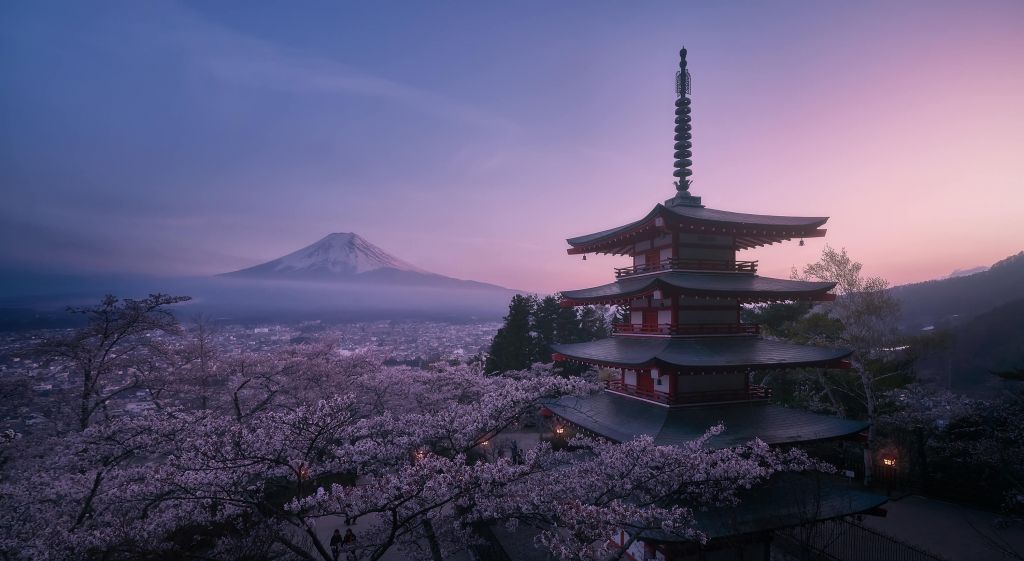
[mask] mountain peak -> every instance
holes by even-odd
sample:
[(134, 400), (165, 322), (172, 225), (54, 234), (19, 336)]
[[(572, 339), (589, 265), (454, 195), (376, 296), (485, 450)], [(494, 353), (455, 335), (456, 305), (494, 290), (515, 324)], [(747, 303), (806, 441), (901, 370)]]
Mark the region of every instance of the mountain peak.
[(392, 255), (353, 232), (335, 232), (327, 235), (316, 242), (290, 254), (252, 267), (224, 274), (231, 277), (261, 280), (314, 281), (357, 285), (390, 286), (509, 291), (500, 286), (468, 280), (457, 279), (426, 271)]
[(390, 254), (353, 232), (338, 232), (329, 234), (311, 245), (277, 259), (256, 266), (231, 273), (240, 275), (259, 274), (281, 274), (289, 276), (350, 276), (382, 269), (390, 269), (425, 274), (429, 273)]
[(336, 233), (331, 233), (325, 236), (321, 241), (330, 240), (363, 240), (363, 238), (357, 234), (353, 232), (334, 232)]

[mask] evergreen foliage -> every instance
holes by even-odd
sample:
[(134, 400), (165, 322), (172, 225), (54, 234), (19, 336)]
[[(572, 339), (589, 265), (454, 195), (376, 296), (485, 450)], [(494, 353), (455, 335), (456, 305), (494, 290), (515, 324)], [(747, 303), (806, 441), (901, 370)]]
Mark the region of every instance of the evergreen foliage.
[[(485, 365), (485, 370), (489, 373), (526, 369), (535, 363), (552, 363), (552, 345), (590, 341), (610, 336), (610, 328), (608, 317), (611, 312), (607, 306), (588, 306), (581, 309), (562, 306), (560, 297), (552, 295), (541, 298), (535, 296), (517, 295), (512, 298), (504, 324), (497, 332), (492, 342)], [(562, 364), (558, 370), (564, 374), (573, 374), (586, 370), (586, 366)]]
[(538, 301), (535, 296), (517, 294), (511, 298), (508, 315), (504, 319), (505, 323), (497, 332), (492, 343), (485, 365), (485, 370), (490, 373), (517, 370), (528, 369), (534, 361), (536, 348), (536, 338), (532, 331), (532, 326)]
[(551, 346), (559, 341), (557, 328), (559, 323), (559, 316), (562, 310), (558, 298), (550, 295), (538, 300), (532, 320), (534, 337), (534, 356), (537, 362), (548, 363), (552, 361)]

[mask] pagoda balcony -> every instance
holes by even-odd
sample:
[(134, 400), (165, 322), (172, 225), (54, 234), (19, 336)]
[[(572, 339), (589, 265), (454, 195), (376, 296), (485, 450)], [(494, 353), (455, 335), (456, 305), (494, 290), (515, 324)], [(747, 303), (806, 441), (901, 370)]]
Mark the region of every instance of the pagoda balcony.
[(627, 385), (620, 380), (609, 380), (605, 382), (605, 389), (608, 391), (628, 396), (635, 397), (662, 404), (669, 405), (672, 397), (669, 393), (654, 390), (646, 390), (638, 388), (634, 386)]
[(632, 324), (612, 324), (613, 333), (627, 335), (655, 335), (680, 336), (729, 335), (760, 335), (760, 326), (756, 324), (738, 324), (728, 323), (726, 324), (660, 324), (654, 325)]
[(770, 388), (758, 385), (753, 385), (743, 389), (696, 392), (687, 392), (674, 395), (656, 390), (647, 390), (624, 384), (621, 380), (611, 380), (605, 382), (605, 390), (610, 392), (646, 400), (669, 406), (678, 406), (719, 403), (758, 401), (765, 401), (771, 399), (772, 393)]
[(616, 278), (620, 278), (655, 272), (676, 270), (681, 271), (722, 272), (756, 273), (758, 261), (708, 260), (692, 259), (668, 258), (656, 263), (634, 265), (634, 266), (615, 269)]

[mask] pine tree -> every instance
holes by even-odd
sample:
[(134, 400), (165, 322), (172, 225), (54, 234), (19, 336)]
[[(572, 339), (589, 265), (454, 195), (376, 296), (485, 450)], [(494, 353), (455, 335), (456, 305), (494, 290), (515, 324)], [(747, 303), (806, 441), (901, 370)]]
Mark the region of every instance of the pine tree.
[[(485, 365), (485, 370), (490, 373), (529, 368), (535, 362), (552, 363), (552, 345), (592, 341), (608, 337), (611, 331), (609, 320), (614, 311), (606, 306), (587, 306), (580, 310), (574, 307), (563, 307), (559, 296), (552, 295), (539, 299), (534, 296), (515, 295), (511, 300), (505, 322), (493, 339)], [(555, 369), (566, 374), (578, 375), (587, 369), (587, 365), (561, 363)]]
[(536, 306), (532, 320), (535, 347), (533, 357), (533, 362), (552, 363), (552, 345), (559, 342), (556, 338), (559, 315), (562, 309), (557, 296), (549, 295), (540, 300)]
[(497, 332), (492, 343), (485, 365), (485, 370), (490, 373), (512, 370), (528, 369), (532, 364), (536, 346), (531, 331), (531, 320), (537, 305), (536, 296), (514, 295), (510, 303), (508, 315), (504, 318), (506, 322)]
[(562, 307), (560, 306), (555, 325), (555, 342), (559, 344), (575, 343), (583, 341), (579, 311), (574, 307)]
[(588, 306), (583, 309), (580, 317), (582, 328), (584, 341), (591, 341), (604, 338), (609, 336), (609, 328), (606, 313), (606, 307), (602, 306)]
[[(560, 307), (556, 323), (555, 337), (556, 343), (563, 344), (584, 342), (590, 340), (584, 330), (580, 312), (576, 307)], [(581, 375), (589, 369), (589, 365), (567, 361), (561, 361), (555, 365), (555, 371), (564, 376), (574, 376)]]

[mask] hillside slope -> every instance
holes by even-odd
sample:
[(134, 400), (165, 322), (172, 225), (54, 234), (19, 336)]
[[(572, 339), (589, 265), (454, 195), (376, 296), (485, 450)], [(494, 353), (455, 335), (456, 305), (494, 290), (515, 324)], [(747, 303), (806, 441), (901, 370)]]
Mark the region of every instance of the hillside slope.
[(996, 263), (988, 270), (969, 275), (894, 287), (890, 290), (902, 303), (902, 324), (906, 329), (917, 330), (929, 326), (962, 322), (1007, 303), (1024, 297), (1024, 251)]

